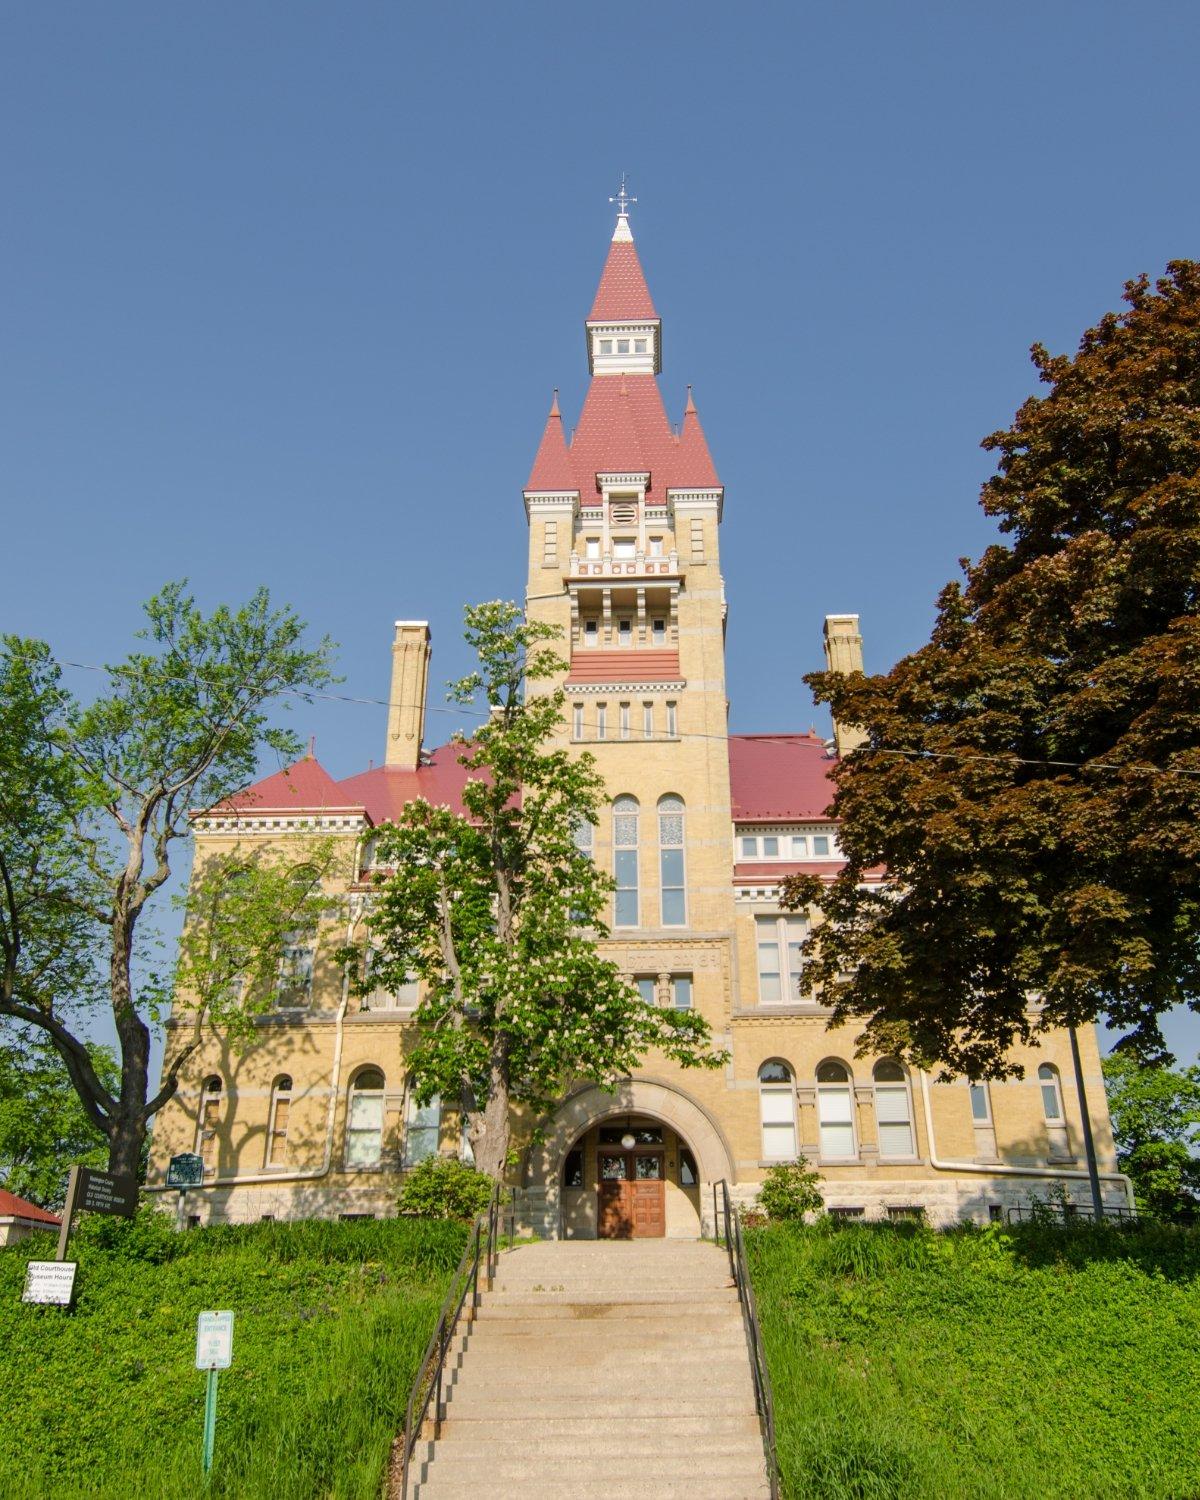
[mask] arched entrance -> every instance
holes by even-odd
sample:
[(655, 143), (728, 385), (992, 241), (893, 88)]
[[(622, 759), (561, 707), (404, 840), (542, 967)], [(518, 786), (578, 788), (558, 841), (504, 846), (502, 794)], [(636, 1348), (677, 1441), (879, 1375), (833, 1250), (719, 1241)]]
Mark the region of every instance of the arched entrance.
[(589, 1085), (576, 1090), (543, 1124), (543, 1140), (528, 1151), (524, 1181), (530, 1203), (543, 1204), (541, 1233), (572, 1238), (695, 1238), (710, 1228), (712, 1183), (722, 1178), (733, 1179), (732, 1158), (719, 1126), (704, 1108), (677, 1087), (654, 1079), (626, 1079), (611, 1092)]

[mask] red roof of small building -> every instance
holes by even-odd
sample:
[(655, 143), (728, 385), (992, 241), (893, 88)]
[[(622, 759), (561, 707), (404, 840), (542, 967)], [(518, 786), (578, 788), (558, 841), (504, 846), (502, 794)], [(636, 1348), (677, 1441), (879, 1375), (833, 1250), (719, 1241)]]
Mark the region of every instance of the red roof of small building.
[(0, 1218), (20, 1218), (49, 1227), (58, 1228), (61, 1224), (60, 1218), (32, 1203), (4, 1189), (0, 1189)]
[(463, 745), (455, 743), (438, 747), (427, 755), (427, 761), (414, 770), (379, 767), (350, 777), (337, 784), (346, 799), (361, 803), (374, 824), (396, 819), (407, 803), (421, 798), (435, 806), (445, 806), (462, 813), (462, 790), (469, 778), (479, 779), (479, 773), (469, 772), (458, 760), (464, 752)]
[(566, 685), (589, 683), (627, 681), (631, 682), (678, 681), (681, 675), (678, 650), (658, 649), (593, 650), (586, 649), (573, 651)]
[(605, 265), (588, 320), (608, 322), (636, 320), (640, 321), (655, 320), (657, 316), (633, 241), (629, 239), (614, 239), (610, 245)]
[(827, 777), (834, 763), (819, 736), (812, 732), (806, 734), (756, 735), (730, 735), (729, 744), (732, 813), (735, 822), (763, 822), (827, 818), (834, 788)]

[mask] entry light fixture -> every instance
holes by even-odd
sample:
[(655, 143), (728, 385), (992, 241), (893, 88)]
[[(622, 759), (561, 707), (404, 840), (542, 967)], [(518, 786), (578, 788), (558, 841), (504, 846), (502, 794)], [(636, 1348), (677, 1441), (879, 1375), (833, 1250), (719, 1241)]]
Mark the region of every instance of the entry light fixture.
[(632, 1132), (627, 1130), (625, 1134), (621, 1137), (621, 1144), (627, 1150), (632, 1149), (636, 1144), (636, 1137)]

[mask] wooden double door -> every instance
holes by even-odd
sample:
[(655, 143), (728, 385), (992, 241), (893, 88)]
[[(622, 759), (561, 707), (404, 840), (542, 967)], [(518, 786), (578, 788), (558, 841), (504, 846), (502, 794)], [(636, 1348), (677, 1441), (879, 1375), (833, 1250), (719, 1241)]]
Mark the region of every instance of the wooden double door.
[(629, 1150), (601, 1144), (598, 1155), (599, 1178), (598, 1193), (598, 1237), (623, 1239), (665, 1237), (665, 1166), (663, 1149), (643, 1148)]

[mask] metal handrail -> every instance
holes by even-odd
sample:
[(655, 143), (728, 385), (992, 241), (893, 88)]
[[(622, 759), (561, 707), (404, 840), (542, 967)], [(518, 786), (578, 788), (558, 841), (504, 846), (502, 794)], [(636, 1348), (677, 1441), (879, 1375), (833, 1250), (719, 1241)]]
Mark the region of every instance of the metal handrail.
[[(736, 1287), (750, 1353), (756, 1400), (765, 1453), (771, 1500), (778, 1500), (780, 1492), (772, 1389), (763, 1348), (755, 1298), (747, 1267), (740, 1219), (731, 1201), (727, 1179), (713, 1184), (714, 1236), (720, 1244), (722, 1223), (724, 1230), (723, 1240), (729, 1256), (731, 1276)], [(720, 1192), (720, 1205), (718, 1209), (718, 1188)]]
[(476, 1216), (467, 1246), (454, 1273), (435, 1328), (413, 1383), (406, 1410), (401, 1483), (401, 1500), (407, 1500), (411, 1456), (428, 1416), (430, 1404), (434, 1402), (434, 1440), (438, 1439), (444, 1418), (443, 1377), (446, 1358), (469, 1292), (472, 1315), (479, 1305), (479, 1276), (481, 1260), (484, 1266), (485, 1290), (491, 1290), (498, 1263), (500, 1220), (499, 1186), (494, 1186), (487, 1211)]

